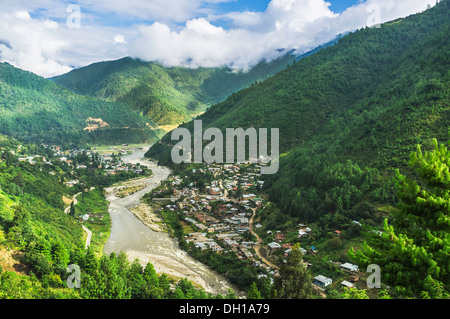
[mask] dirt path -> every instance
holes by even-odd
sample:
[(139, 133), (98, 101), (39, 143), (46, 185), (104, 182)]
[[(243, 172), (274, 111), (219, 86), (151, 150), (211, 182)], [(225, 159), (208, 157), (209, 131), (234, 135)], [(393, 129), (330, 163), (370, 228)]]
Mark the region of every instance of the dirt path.
[(90, 245), (91, 240), (92, 236), (92, 232), (87, 228), (83, 225), (82, 227), (83, 229), (87, 234), (86, 242), (85, 246), (85, 250), (86, 248), (87, 250)]
[(250, 220), (249, 225), (249, 229), (252, 235), (254, 235), (257, 239), (257, 243), (254, 247), (255, 252), (260, 259), (261, 260), (267, 265), (275, 269), (279, 270), (279, 267), (275, 265), (262, 256), (260, 249), (262, 245), (262, 240), (258, 234), (253, 230), (254, 218), (255, 218), (258, 207), (254, 208), (251, 208), (253, 212), (253, 214)]
[[(90, 245), (92, 236), (92, 232), (87, 228), (83, 225), (82, 226), (83, 230), (87, 233), (87, 235), (85, 247), (87, 249)], [(82, 194), (81, 192), (74, 195), (72, 200), (74, 201), (72, 202), (74, 206), (78, 204), (78, 202), (77, 197), (81, 195)], [(65, 212), (63, 213), (68, 214), (72, 205), (72, 204), (63, 211)], [(90, 191), (94, 190), (96, 188), (91, 188)]]
[[(81, 192), (73, 196), (72, 202), (74, 206), (77, 205), (78, 201), (77, 202), (77, 197), (82, 194)], [(65, 214), (68, 214), (70, 210), (72, 204), (68, 206), (64, 211)]]

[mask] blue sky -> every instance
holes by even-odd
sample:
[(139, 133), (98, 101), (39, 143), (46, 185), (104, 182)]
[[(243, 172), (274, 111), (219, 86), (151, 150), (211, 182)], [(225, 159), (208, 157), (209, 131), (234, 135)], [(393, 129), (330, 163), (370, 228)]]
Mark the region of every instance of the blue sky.
[[(279, 49), (289, 49), (301, 54), (333, 39), (337, 34), (354, 31), (361, 28), (403, 17), (425, 10), (428, 4), (434, 5), (436, 0), (237, 0), (37, 0), (0, 1), (0, 62), (8, 62), (18, 67), (46, 77), (55, 76), (92, 63), (129, 56), (149, 61), (155, 61), (167, 66), (203, 67), (229, 66), (238, 69), (247, 69), (264, 59), (269, 61), (280, 56)], [(69, 5), (75, 5), (80, 13), (69, 10)]]
[[(263, 12), (266, 10), (271, 0), (239, 0), (235, 1), (225, 2), (214, 4), (208, 4), (208, 6), (215, 7), (217, 11), (223, 14), (231, 12), (242, 12), (246, 11)], [(341, 13), (350, 7), (356, 4), (363, 2), (365, 0), (327, 0), (332, 5), (328, 8), (336, 13)], [(219, 25), (225, 28), (230, 27), (226, 21), (220, 20), (221, 21), (216, 21), (216, 25)]]
[[(235, 1), (223, 3), (219, 3), (218, 7), (225, 12), (234, 11), (264, 11), (267, 7), (270, 1), (271, 0), (244, 0), (242, 1)], [(340, 13), (349, 7), (353, 5), (362, 2), (359, 0), (327, 0), (331, 5), (330, 9), (336, 13)]]
[[(150, 19), (140, 18), (132, 15), (122, 14), (120, 11), (110, 10), (106, 7), (96, 7), (92, 5), (81, 6), (83, 14), (91, 17), (91, 24), (100, 25), (122, 27), (126, 27), (141, 23), (151, 23), (159, 20), (156, 18)], [(247, 11), (254, 12), (264, 12), (267, 8), (271, 0), (215, 0), (219, 2), (209, 2), (203, 3), (198, 7), (204, 9), (209, 12), (213, 11), (216, 14), (222, 15), (233, 12), (243, 12)], [(58, 22), (64, 22), (66, 16), (61, 16), (61, 12), (56, 10), (50, 12), (49, 8), (44, 5), (38, 6), (33, 11), (29, 12), (31, 17), (36, 18), (50, 18)], [(327, 0), (330, 4), (330, 10), (336, 13), (341, 13), (353, 5), (363, 2), (365, 0)], [(200, 17), (206, 17), (209, 15), (200, 9), (195, 16)], [(59, 2), (66, 5), (71, 4), (81, 4), (76, 1), (65, 1), (63, 0)], [(225, 27), (229, 27), (229, 24), (216, 22), (216, 24)], [(177, 24), (184, 24), (185, 21), (178, 21)]]

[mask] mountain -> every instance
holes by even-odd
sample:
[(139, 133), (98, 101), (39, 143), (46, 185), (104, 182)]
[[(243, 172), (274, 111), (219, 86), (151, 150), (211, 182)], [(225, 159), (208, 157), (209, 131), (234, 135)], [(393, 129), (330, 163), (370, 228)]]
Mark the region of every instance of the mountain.
[(137, 142), (144, 142), (156, 139), (159, 131), (154, 131), (155, 126), (151, 121), (140, 116), (126, 106), (121, 104), (75, 94), (49, 80), (14, 67), (6, 63), (0, 63), (0, 133), (33, 142), (76, 143), (94, 142), (98, 143)]
[(153, 62), (146, 62), (128, 57), (115, 61), (96, 63), (70, 72), (52, 79), (55, 82), (78, 94), (86, 95), (110, 101), (120, 102), (141, 113), (163, 127), (177, 125), (188, 121), (202, 113), (211, 105), (223, 101), (231, 94), (249, 86), (254, 82), (263, 80), (277, 73), (293, 62), (297, 57), (290, 52), (282, 57), (269, 63), (264, 61), (260, 63), (248, 71), (234, 71), (229, 68), (199, 68), (193, 69), (177, 67), (166, 67)]
[[(450, 1), (442, 1), (437, 6), (422, 13), (386, 23), (379, 28), (365, 28), (344, 37), (335, 45), (304, 58), (269, 79), (233, 94), (225, 101), (212, 107), (198, 119), (203, 121), (203, 130), (209, 127), (224, 128), (280, 128), (280, 172), (266, 177), (265, 191), (281, 211), (303, 222), (326, 221), (327, 226), (344, 228), (354, 220), (372, 220), (396, 201), (392, 183), (392, 168), (406, 168), (405, 162), (417, 143), (430, 148), (432, 137), (444, 142), (448, 137), (450, 114), (450, 37)], [(155, 159), (166, 165), (174, 166), (170, 158), (170, 133), (146, 154)], [(182, 126), (193, 131), (193, 122)]]

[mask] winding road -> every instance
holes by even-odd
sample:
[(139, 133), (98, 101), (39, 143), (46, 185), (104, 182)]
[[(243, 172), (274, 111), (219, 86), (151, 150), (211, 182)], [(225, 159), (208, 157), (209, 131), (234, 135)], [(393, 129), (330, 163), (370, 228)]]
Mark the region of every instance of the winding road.
[[(249, 222), (249, 229), (252, 235), (254, 235), (257, 239), (257, 244), (253, 247), (258, 258), (268, 266), (273, 268), (279, 270), (279, 267), (272, 263), (268, 260), (261, 254), (260, 249), (262, 245), (262, 240), (259, 235), (255, 232), (253, 228), (254, 220), (256, 213), (259, 208), (260, 207), (255, 207), (257, 208), (250, 208), (253, 212), (252, 216)], [(223, 190), (224, 194), (224, 198), (228, 201), (231, 201), (235, 203), (239, 202), (235, 199), (229, 198), (227, 189), (223, 186), (222, 180), (219, 180), (219, 188)], [(215, 175), (216, 176), (217, 172)]]
[[(85, 249), (89, 249), (88, 248), (90, 245), (92, 236), (92, 232), (86, 227), (83, 224), (82, 226), (83, 230), (87, 233), (86, 243), (85, 245)], [(77, 197), (82, 194), (81, 192), (76, 194), (75, 194), (72, 199), (74, 207), (78, 202)], [(68, 214), (72, 205), (71, 203), (71, 205), (67, 207), (64, 211), (65, 214)], [(96, 188), (91, 188), (90, 191), (91, 191)]]
[(89, 249), (88, 248), (90, 245), (91, 240), (92, 236), (92, 232), (87, 228), (83, 225), (82, 226), (83, 229), (87, 234), (85, 249)]
[(262, 240), (258, 234), (253, 230), (254, 218), (255, 218), (258, 207), (254, 208), (251, 208), (253, 212), (253, 214), (249, 222), (249, 229), (252, 235), (254, 235), (257, 239), (257, 243), (254, 247), (255, 252), (262, 262), (263, 262), (270, 267), (274, 268), (279, 270), (279, 267), (275, 265), (262, 256), (260, 249), (262, 245)]
[[(77, 197), (82, 194), (81, 192), (73, 196), (72, 201), (72, 202), (74, 206), (77, 205), (78, 201), (77, 202)], [(65, 214), (68, 214), (70, 210), (72, 204), (68, 206), (64, 211)]]

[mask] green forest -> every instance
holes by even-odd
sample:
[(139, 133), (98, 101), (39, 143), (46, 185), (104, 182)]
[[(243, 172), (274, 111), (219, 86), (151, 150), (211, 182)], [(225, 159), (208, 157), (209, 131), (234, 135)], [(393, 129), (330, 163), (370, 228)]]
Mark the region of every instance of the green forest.
[[(154, 129), (154, 123), (144, 118), (124, 105), (75, 94), (60, 86), (48, 80), (33, 74), (16, 68), (6, 63), (0, 63), (0, 133), (31, 142), (42, 142), (62, 144), (84, 145), (88, 143), (107, 144), (123, 142), (134, 142), (139, 143), (155, 141), (160, 135), (159, 131)], [(109, 125), (90, 133), (85, 131), (88, 118), (101, 119)]]
[[(174, 164), (171, 159), (171, 134), (164, 135), (157, 126), (179, 124), (193, 132), (193, 119), (203, 120), (203, 128), (280, 128), (280, 168), (277, 174), (262, 177), (264, 186), (256, 191), (268, 204), (257, 211), (263, 245), (275, 240), (267, 231), (283, 231), (294, 245), (287, 257), (281, 252), (276, 256), (280, 269), (273, 282), (258, 269), (236, 259), (234, 254), (217, 254), (209, 250), (200, 251), (183, 239), (182, 215), (163, 210), (161, 216), (183, 249), (229, 279), (244, 290), (248, 299), (321, 299), (314, 288), (312, 273), (320, 273), (341, 280), (343, 272), (332, 265), (336, 261), (356, 263), (362, 270), (373, 264), (380, 266), (382, 287), (375, 292), (358, 289), (326, 289), (326, 299), (450, 299), (450, 20), (450, 0), (443, 0), (434, 7), (418, 14), (386, 23), (379, 28), (362, 28), (301, 57), (289, 54), (270, 63), (262, 62), (249, 72), (235, 73), (225, 68), (171, 68), (130, 58), (95, 64), (49, 80), (0, 62), (0, 299), (234, 299), (238, 296), (231, 290), (225, 295), (211, 295), (186, 279), (176, 280), (165, 274), (157, 274), (152, 263), (142, 265), (138, 260), (130, 261), (125, 253), (104, 255), (102, 249), (112, 227), (103, 188), (143, 175), (132, 172), (108, 175), (95, 156), (89, 158), (85, 153), (70, 159), (86, 168), (74, 169), (65, 162), (58, 161), (42, 143), (64, 145), (64, 148), (129, 143), (156, 143), (145, 156), (173, 170), (173, 174), (189, 175), (192, 166)], [(80, 266), (81, 288), (70, 289), (67, 284), (71, 274), (67, 269), (71, 264)], [(186, 179), (184, 187), (195, 182), (202, 189), (213, 179), (209, 176)], [(298, 224), (305, 224), (313, 228), (311, 237), (298, 239)], [(96, 231), (91, 244), (86, 250), (83, 224)], [(103, 120), (107, 125), (88, 133), (89, 118)], [(40, 154), (34, 164), (18, 159), (29, 154)], [(67, 207), (67, 200), (80, 193), (79, 205)], [(96, 218), (82, 224), (82, 216), (95, 211)], [(69, 188), (63, 183), (76, 179), (81, 183)], [(307, 247), (313, 254), (303, 255), (299, 247)], [(149, 193), (142, 201), (150, 203), (153, 195)], [(161, 196), (171, 195), (168, 188)]]
[[(419, 144), (424, 151), (432, 152), (436, 147), (436, 140), (444, 144), (449, 138), (450, 102), (450, 44), (448, 35), (450, 31), (450, 2), (442, 1), (437, 6), (422, 13), (387, 23), (378, 28), (365, 28), (344, 37), (336, 44), (294, 63), (273, 77), (230, 96), (225, 102), (215, 105), (197, 119), (203, 120), (203, 128), (216, 127), (223, 130), (230, 127), (280, 128), (280, 168), (277, 174), (266, 176), (263, 190), (274, 205), (273, 213), (264, 213), (264, 223), (278, 229), (289, 223), (313, 223), (322, 229), (324, 234), (336, 227), (344, 233), (354, 233), (354, 221), (361, 221), (367, 228), (398, 236), (384, 221), (401, 223), (395, 212), (405, 198), (398, 194), (397, 169), (410, 176), (417, 174), (412, 166), (408, 165), (408, 158)], [(411, 242), (411, 255), (420, 253), (426, 259), (425, 249), (431, 259), (426, 263), (416, 254), (413, 266), (401, 266), (402, 260), (394, 261), (377, 249), (368, 247), (369, 253), (351, 257), (363, 267), (372, 262), (389, 266), (383, 281), (395, 287), (399, 296), (419, 296), (423, 290), (443, 284), (448, 292), (448, 278), (444, 275), (448, 269), (449, 256), (444, 244), (446, 237), (423, 233), (436, 241), (436, 254), (446, 261), (442, 264), (430, 257), (435, 254), (414, 242), (421, 236), (418, 232), (413, 236), (400, 237), (396, 249), (404, 251)], [(170, 160), (171, 142), (169, 133), (148, 152), (147, 156), (159, 160), (161, 164), (178, 169)], [(434, 220), (445, 223), (449, 213), (446, 206)], [(357, 250), (364, 245), (366, 234), (362, 232), (355, 243)], [(411, 228), (409, 217), (404, 220), (401, 230), (417, 232)], [(448, 171), (448, 162), (442, 159), (441, 172)], [(404, 274), (422, 262), (423, 267), (412, 273)], [(409, 283), (417, 279), (416, 285), (400, 284), (403, 279)], [(443, 185), (443, 197), (448, 196), (448, 187)], [(182, 125), (193, 131), (193, 122)], [(428, 272), (432, 278), (424, 280)], [(382, 262), (373, 256), (382, 256)], [(424, 278), (418, 281), (419, 272)]]
[(204, 111), (211, 105), (224, 100), (231, 94), (245, 88), (258, 81), (264, 80), (280, 71), (298, 58), (292, 54), (287, 54), (271, 62), (263, 61), (248, 71), (235, 72), (228, 68), (197, 68), (193, 69), (178, 67), (165, 67), (159, 64), (130, 58), (125, 58), (115, 61), (97, 63), (54, 78), (52, 80), (74, 92), (110, 101), (120, 102), (150, 119), (159, 125), (171, 125), (185, 123)]

